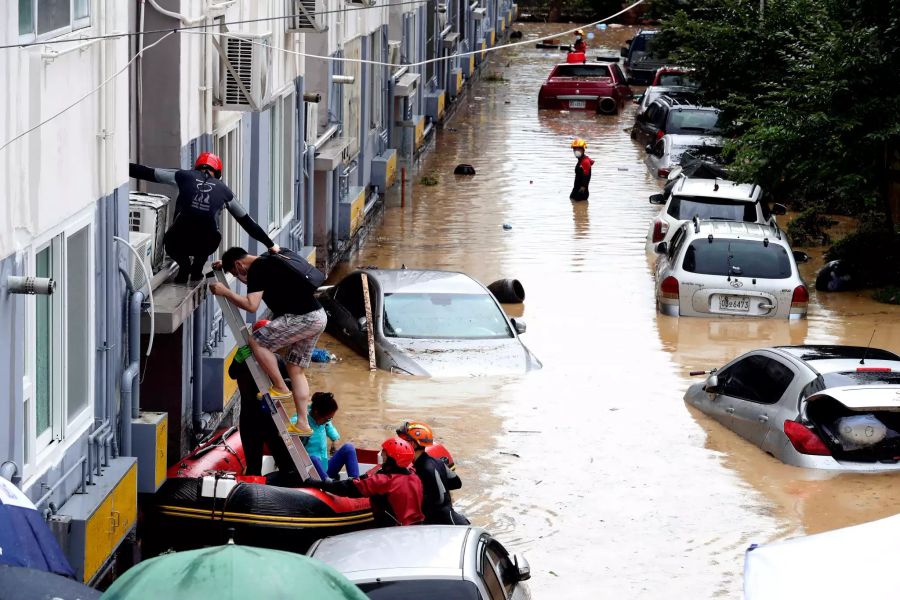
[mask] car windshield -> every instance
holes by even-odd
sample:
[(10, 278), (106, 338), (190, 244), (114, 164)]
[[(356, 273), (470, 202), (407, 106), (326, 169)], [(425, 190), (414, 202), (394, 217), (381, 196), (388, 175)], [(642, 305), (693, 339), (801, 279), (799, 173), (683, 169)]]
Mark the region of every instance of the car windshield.
[(605, 78), (611, 78), (608, 66), (602, 65), (575, 64), (558, 65), (553, 73), (553, 77)]
[(699, 87), (699, 84), (686, 74), (682, 73), (665, 73), (660, 75), (657, 85), (673, 87), (690, 87), (694, 88)]
[(425, 597), (431, 600), (480, 600), (480, 594), (476, 585), (471, 581), (459, 579), (454, 580), (428, 579), (426, 580), (410, 580), (375, 582), (358, 584), (359, 588), (372, 600), (420, 600)]
[(414, 293), (391, 293), (384, 296), (384, 333), (386, 337), (465, 339), (488, 339), (513, 337), (505, 316), (489, 294)]
[(686, 134), (709, 133), (718, 133), (722, 128), (723, 123), (721, 113), (714, 109), (680, 109), (676, 108), (669, 112), (668, 121), (665, 131), (670, 134), (684, 133)]
[(700, 197), (683, 196), (671, 196), (667, 213), (676, 220), (691, 220), (695, 216), (704, 220), (722, 220), (752, 222), (757, 222), (757, 203), (726, 201)]
[(654, 40), (655, 36), (651, 34), (637, 35), (633, 40), (630, 48), (632, 52), (649, 53), (653, 51)]
[(822, 375), (824, 388), (854, 385), (895, 385), (900, 384), (900, 372), (888, 371), (850, 371), (846, 372), (840, 372), (826, 373)]
[(684, 255), (683, 267), (687, 272), (709, 275), (735, 276), (766, 279), (786, 279), (792, 275), (792, 268), (787, 252), (784, 247), (777, 244), (765, 244), (761, 241), (729, 239), (703, 239), (693, 240)]

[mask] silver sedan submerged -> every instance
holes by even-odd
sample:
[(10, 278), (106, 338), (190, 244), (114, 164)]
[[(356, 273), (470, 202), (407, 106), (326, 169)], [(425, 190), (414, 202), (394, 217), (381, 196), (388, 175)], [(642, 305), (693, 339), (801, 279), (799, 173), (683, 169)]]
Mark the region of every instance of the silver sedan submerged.
[(755, 350), (738, 357), (720, 369), (712, 371), (705, 382), (692, 385), (685, 394), (684, 400), (786, 464), (802, 467), (828, 470), (869, 472), (900, 471), (900, 356), (885, 350), (847, 346), (783, 346)]
[(373, 333), (377, 367), (397, 373), (428, 376), (466, 376), (515, 374), (541, 368), (541, 363), (520, 340), (519, 335), (526, 330), (523, 321), (508, 318), (497, 300), (485, 286), (463, 273), (433, 270), (393, 269), (362, 269), (351, 273), (334, 286), (324, 289), (318, 296), (328, 315), (328, 331), (365, 357), (368, 352), (368, 335), (362, 287), (362, 274), (367, 276), (371, 304)]

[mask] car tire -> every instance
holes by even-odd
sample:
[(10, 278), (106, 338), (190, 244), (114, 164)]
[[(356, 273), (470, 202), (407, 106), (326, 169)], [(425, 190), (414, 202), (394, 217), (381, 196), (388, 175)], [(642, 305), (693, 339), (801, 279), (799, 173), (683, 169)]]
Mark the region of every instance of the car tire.
[(520, 282), (516, 279), (502, 279), (494, 282), (487, 286), (489, 291), (493, 294), (498, 301), (502, 303), (512, 303), (516, 304), (524, 302), (525, 294), (524, 288)]

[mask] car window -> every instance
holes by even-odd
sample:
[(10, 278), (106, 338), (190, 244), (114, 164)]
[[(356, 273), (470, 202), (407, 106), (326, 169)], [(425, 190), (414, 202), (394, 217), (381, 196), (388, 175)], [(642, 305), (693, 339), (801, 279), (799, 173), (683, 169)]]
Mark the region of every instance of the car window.
[(656, 85), (672, 87), (694, 87), (698, 84), (687, 75), (682, 73), (665, 73), (661, 75)]
[(481, 547), (481, 552), (479, 559), (478, 572), (482, 579), (488, 591), (490, 600), (506, 600), (506, 593), (502, 584), (494, 563), (492, 562), (487, 550), (488, 546), (482, 542)]
[(685, 271), (698, 274), (727, 276), (732, 275), (745, 278), (784, 279), (791, 277), (792, 267), (786, 249), (779, 245), (759, 241), (728, 239), (710, 239), (704, 238), (693, 240), (685, 253), (682, 266)]
[(679, 251), (685, 238), (685, 231), (684, 227), (680, 227), (672, 237), (668, 250), (668, 257), (671, 262)]
[(625, 75), (621, 68), (618, 64), (614, 64), (610, 67), (613, 72), (615, 76), (616, 81), (624, 84), (627, 80)]
[(518, 580), (516, 574), (517, 569), (514, 566), (505, 549), (498, 543), (498, 542), (494, 541), (486, 547), (486, 556), (493, 566), (495, 570), (499, 575), (504, 589), (507, 594), (512, 594)]
[(661, 109), (658, 104), (654, 102), (648, 107), (644, 114), (646, 122), (654, 122), (657, 118)]
[(725, 369), (717, 376), (722, 384), (722, 393), (727, 396), (738, 398), (762, 404), (773, 404), (778, 402), (794, 378), (794, 374), (792, 370), (779, 362), (761, 355), (754, 355), (743, 359)]
[(845, 372), (840, 372), (826, 373), (822, 375), (824, 385), (823, 389), (840, 386), (861, 385), (896, 385), (900, 384), (900, 372), (888, 371), (849, 371)]
[(579, 77), (600, 78), (600, 77), (611, 78), (609, 68), (605, 65), (575, 64), (557, 65), (553, 77)]
[(671, 134), (678, 133), (709, 133), (718, 132), (722, 129), (723, 123), (723, 118), (719, 111), (712, 109), (695, 109), (676, 108), (669, 111), (668, 120), (665, 128), (666, 132)]
[(490, 339), (514, 337), (504, 314), (489, 294), (414, 293), (393, 293), (384, 295), (384, 311), (383, 332), (387, 337), (462, 339)]
[(666, 151), (664, 151), (665, 145), (664, 140), (660, 139), (655, 144), (652, 150), (652, 154), (658, 157), (662, 157)]
[(336, 285), (336, 290), (334, 296), (334, 300), (346, 309), (357, 319), (365, 317), (365, 310), (361, 278), (361, 274), (354, 274), (347, 277)]
[(673, 196), (668, 206), (667, 213), (674, 218), (680, 220), (691, 220), (695, 216), (704, 220), (722, 220), (752, 222), (757, 222), (757, 209), (755, 203), (745, 202), (739, 202), (691, 196)]
[(420, 580), (383, 581), (359, 584), (357, 585), (371, 600), (421, 600), (425, 598), (432, 600), (480, 600), (480, 594), (475, 582), (460, 579), (455, 580), (427, 579)]

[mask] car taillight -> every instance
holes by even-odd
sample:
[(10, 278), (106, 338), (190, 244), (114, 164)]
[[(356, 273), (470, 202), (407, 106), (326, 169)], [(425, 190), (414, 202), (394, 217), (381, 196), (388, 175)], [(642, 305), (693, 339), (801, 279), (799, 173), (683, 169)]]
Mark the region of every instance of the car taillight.
[(666, 277), (661, 284), (660, 289), (663, 298), (677, 300), (679, 299), (679, 282), (674, 276)]
[(656, 137), (657, 140), (661, 139), (665, 134), (665, 131), (663, 130), (658, 130)]
[(657, 172), (657, 176), (661, 178), (667, 178), (670, 172), (670, 168), (659, 168)]
[(812, 431), (804, 425), (795, 421), (786, 420), (784, 423), (784, 432), (796, 450), (802, 454), (830, 456), (831, 452), (821, 439)]
[(807, 308), (809, 297), (808, 289), (803, 285), (799, 285), (794, 289), (792, 297), (791, 306), (793, 308)]
[(653, 235), (652, 239), (653, 243), (657, 243), (663, 240), (668, 230), (668, 223), (664, 221), (658, 220), (654, 224)]
[(857, 367), (856, 370), (858, 372), (892, 372), (892, 369), (887, 367)]

